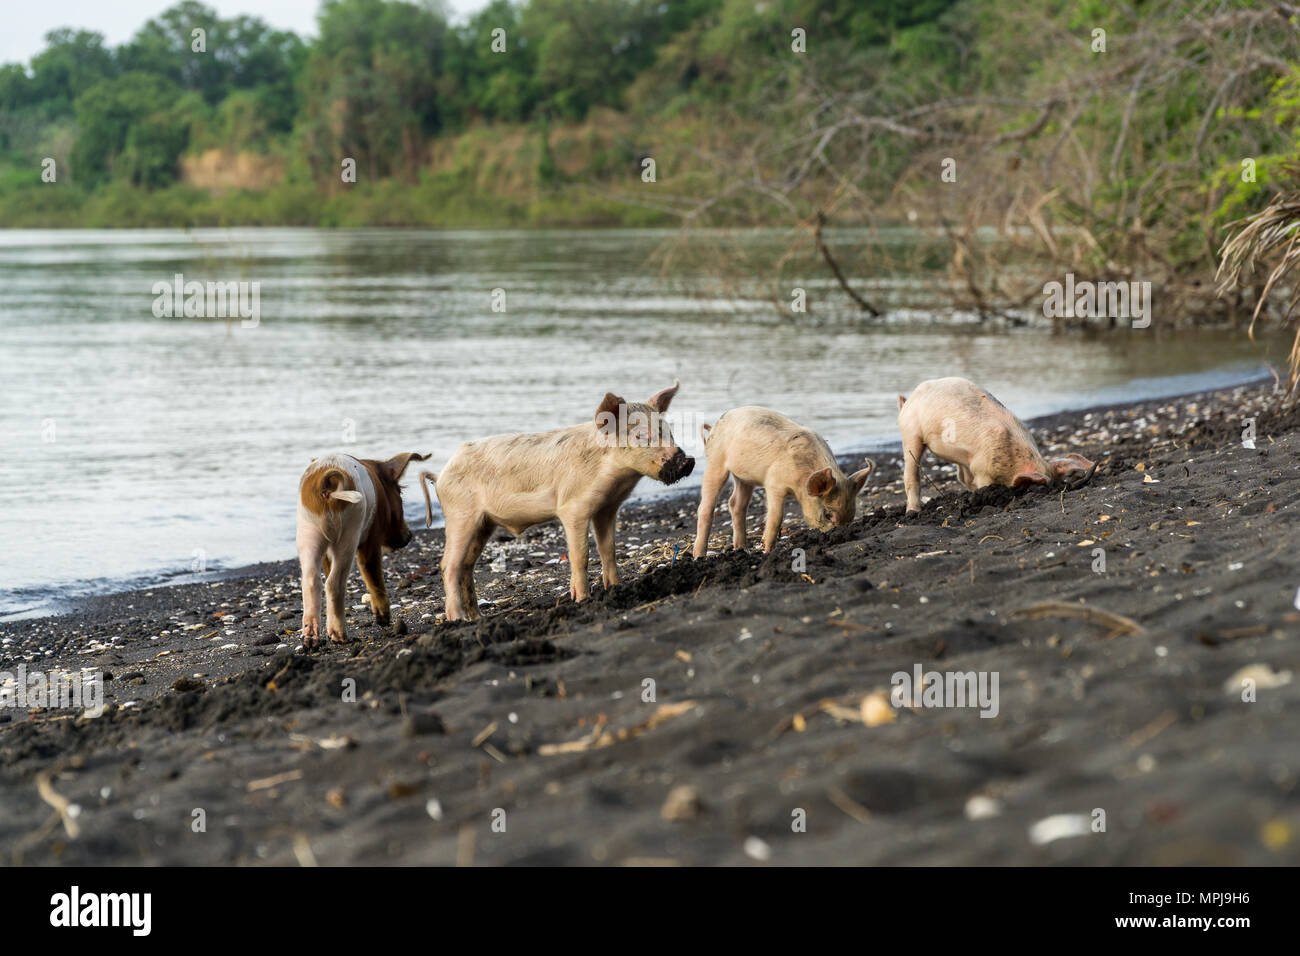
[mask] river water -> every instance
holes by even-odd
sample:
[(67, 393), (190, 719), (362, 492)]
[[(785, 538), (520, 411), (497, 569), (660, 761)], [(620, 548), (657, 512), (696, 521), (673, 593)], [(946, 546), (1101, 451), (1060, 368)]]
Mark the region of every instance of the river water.
[[(333, 449), (366, 458), (433, 451), (435, 471), (469, 437), (570, 425), (592, 416), (606, 391), (641, 400), (679, 378), (677, 439), (691, 452), (699, 424), (738, 404), (767, 404), (820, 431), (837, 450), (854, 450), (896, 439), (896, 395), (926, 378), (956, 374), (981, 382), (1021, 416), (1174, 393), (1251, 378), (1264, 366), (1242, 333), (1204, 333), (1170, 337), (1125, 328), (1095, 336), (1053, 336), (1043, 327), (989, 329), (969, 316), (918, 307), (939, 276), (895, 274), (853, 281), (893, 309), (887, 322), (867, 322), (810, 259), (804, 281), (811, 311), (792, 320), (759, 295), (719, 282), (706, 256), (679, 255), (667, 271), (652, 256), (671, 236), (651, 230), (479, 231), (238, 229), (193, 231), (0, 231), (0, 616), (38, 612), (64, 599), (135, 583), (194, 580), (194, 574), (293, 556), (297, 480), (311, 457)], [(257, 284), (257, 321), (167, 314), (178, 273), (187, 282), (240, 282)], [(424, 507), (411, 473), (406, 496), (411, 526), (422, 525)]]

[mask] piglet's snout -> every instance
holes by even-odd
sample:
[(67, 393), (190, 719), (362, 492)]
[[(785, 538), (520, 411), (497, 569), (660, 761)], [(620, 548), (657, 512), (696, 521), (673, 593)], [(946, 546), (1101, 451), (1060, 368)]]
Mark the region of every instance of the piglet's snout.
[(661, 468), (658, 476), (660, 481), (667, 485), (673, 484), (691, 474), (695, 464), (695, 458), (686, 456), (679, 448)]

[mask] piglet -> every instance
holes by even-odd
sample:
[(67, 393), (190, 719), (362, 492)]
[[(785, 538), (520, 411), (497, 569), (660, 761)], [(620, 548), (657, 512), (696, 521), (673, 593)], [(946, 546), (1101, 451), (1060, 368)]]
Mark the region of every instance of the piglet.
[(706, 555), (716, 499), (729, 474), (734, 482), (729, 504), (732, 519), (734, 548), (746, 548), (745, 514), (754, 488), (760, 484), (765, 489), (767, 508), (762, 551), (770, 552), (780, 534), (786, 496), (795, 495), (808, 526), (823, 531), (852, 522), (856, 509), (856, 497), (875, 467), (869, 459), (866, 468), (845, 477), (827, 444), (819, 435), (775, 411), (756, 406), (744, 406), (727, 411), (714, 425), (700, 427), (707, 454), (693, 555), (697, 558)]
[(327, 634), (334, 643), (346, 643), (344, 604), (346, 582), (355, 558), (371, 599), (371, 609), (378, 624), (388, 625), (391, 610), (383, 577), (382, 554), (406, 546), (412, 536), (403, 514), (399, 481), (411, 460), (424, 461), (430, 456), (404, 452), (386, 461), (358, 459), (339, 453), (314, 459), (300, 480), (297, 528), (297, 548), (301, 565), (303, 605), (302, 636), (305, 647), (319, 643), (321, 569), (325, 575)]
[(1091, 479), (1097, 465), (1076, 453), (1049, 461), (1041, 454), (1025, 425), (992, 395), (964, 378), (951, 377), (920, 382), (910, 397), (899, 396), (899, 425), (902, 437), (907, 512), (920, 511), (920, 462), (927, 449), (943, 460), (957, 464), (959, 481), (970, 491), (990, 485), (1016, 487), (1027, 484), (1047, 485), (1063, 479), (1067, 488), (1079, 487)]
[(644, 403), (630, 403), (608, 392), (590, 421), (567, 428), (532, 434), (504, 434), (459, 445), (440, 474), (425, 471), (421, 476), (426, 502), (426, 522), (432, 523), (432, 506), (425, 481), (432, 481), (446, 522), (446, 541), (441, 565), (446, 597), (446, 621), (480, 617), (472, 569), (495, 528), (500, 526), (517, 535), (532, 525), (558, 518), (564, 527), (570, 566), (570, 597), (581, 602), (589, 596), (587, 569), (589, 526), (594, 529), (605, 588), (612, 588), (618, 581), (614, 547), (616, 513), (644, 475), (670, 485), (690, 474), (695, 462), (677, 446), (663, 417), (680, 385), (676, 382)]

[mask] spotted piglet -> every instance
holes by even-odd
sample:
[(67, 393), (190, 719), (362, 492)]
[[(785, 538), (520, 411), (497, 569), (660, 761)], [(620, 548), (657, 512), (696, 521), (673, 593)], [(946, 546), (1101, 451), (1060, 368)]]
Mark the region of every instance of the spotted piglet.
[(390, 621), (390, 607), (383, 576), (383, 552), (403, 548), (412, 537), (403, 515), (400, 480), (410, 461), (424, 461), (430, 456), (406, 452), (385, 461), (359, 459), (338, 453), (314, 459), (300, 480), (296, 544), (301, 565), (303, 605), (302, 636), (304, 645), (310, 647), (320, 641), (321, 570), (325, 575), (327, 634), (335, 644), (347, 641), (344, 612), (345, 583), (355, 560), (359, 566), (376, 622), (386, 626)]

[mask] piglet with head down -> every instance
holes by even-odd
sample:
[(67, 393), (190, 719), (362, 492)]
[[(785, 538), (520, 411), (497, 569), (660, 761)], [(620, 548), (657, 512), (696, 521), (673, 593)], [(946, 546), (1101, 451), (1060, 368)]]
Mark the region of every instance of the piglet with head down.
[(824, 531), (847, 525), (855, 518), (857, 497), (875, 467), (869, 459), (864, 469), (845, 476), (824, 438), (778, 412), (758, 406), (744, 406), (727, 411), (713, 426), (701, 426), (707, 454), (693, 555), (696, 559), (706, 555), (717, 495), (730, 475), (734, 488), (729, 503), (733, 527), (733, 546), (740, 551), (746, 547), (746, 512), (754, 487), (763, 487), (768, 508), (761, 547), (766, 554), (774, 548), (781, 531), (786, 498), (794, 496), (809, 527)]
[(1025, 425), (992, 395), (966, 379), (951, 377), (920, 382), (910, 397), (899, 396), (899, 425), (902, 437), (904, 461), (904, 481), (908, 512), (920, 511), (920, 462), (927, 449), (943, 460), (957, 464), (959, 479), (970, 491), (990, 485), (1016, 487), (1027, 484), (1049, 485), (1062, 480), (1069, 489), (1089, 482), (1097, 465), (1076, 453), (1049, 460), (1041, 454)]

